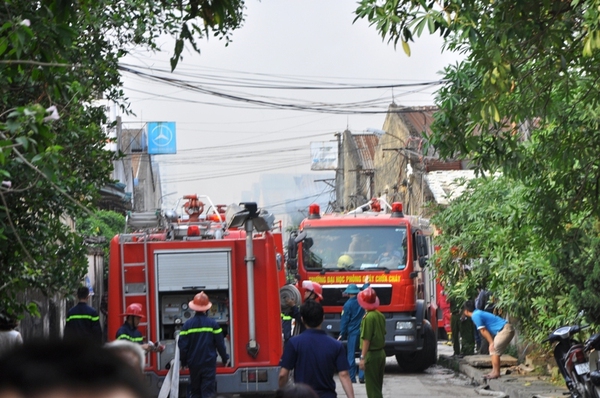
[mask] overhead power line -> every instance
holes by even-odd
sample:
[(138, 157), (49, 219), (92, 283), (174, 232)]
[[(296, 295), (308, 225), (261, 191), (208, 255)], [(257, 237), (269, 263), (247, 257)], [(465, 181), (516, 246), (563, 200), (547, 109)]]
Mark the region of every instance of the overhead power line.
[[(219, 98), (236, 103), (238, 108), (241, 102), (246, 108), (249, 104), (256, 107), (336, 114), (384, 114), (390, 112), (388, 108), (389, 101), (381, 98), (370, 99), (363, 101), (344, 103), (327, 103), (311, 101), (301, 101), (293, 99), (228, 91), (221, 89), (224, 85), (222, 81), (218, 84), (210, 81), (200, 81), (186, 80), (170, 77), (174, 75), (162, 76), (168, 72), (159, 69), (119, 65), (120, 70), (146, 80), (157, 82), (191, 92), (194, 92)], [(251, 84), (242, 82), (228, 83), (229, 87), (261, 89), (312, 90), (359, 90), (372, 89), (415, 88), (412, 92), (419, 91), (442, 84), (441, 80), (436, 81), (416, 83), (378, 85), (363, 85), (334, 84), (326, 86), (311, 86), (285, 85), (264, 82)], [(189, 102), (206, 103), (211, 105), (226, 106), (233, 106), (226, 103), (219, 103), (185, 99)], [(398, 107), (394, 112), (400, 113), (411, 111), (410, 107), (402, 108)], [(160, 95), (164, 98), (176, 100), (173, 96)], [(131, 89), (139, 92), (140, 90)]]

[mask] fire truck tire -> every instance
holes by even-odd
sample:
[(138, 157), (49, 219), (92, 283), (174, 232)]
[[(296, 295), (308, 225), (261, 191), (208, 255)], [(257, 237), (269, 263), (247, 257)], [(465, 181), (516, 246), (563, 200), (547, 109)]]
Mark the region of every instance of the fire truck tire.
[(437, 345), (436, 336), (429, 322), (425, 321), (424, 326), (424, 340), (423, 349), (419, 351), (402, 353), (396, 354), (396, 359), (401, 369), (406, 372), (421, 372), (437, 362)]

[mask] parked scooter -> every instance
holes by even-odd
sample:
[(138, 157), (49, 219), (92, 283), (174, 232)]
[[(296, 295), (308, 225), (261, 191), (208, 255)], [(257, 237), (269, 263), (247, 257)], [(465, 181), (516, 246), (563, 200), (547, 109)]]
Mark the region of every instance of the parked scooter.
[(593, 386), (590, 380), (590, 369), (587, 356), (584, 350), (584, 345), (572, 337), (590, 325), (582, 326), (574, 325), (576, 326), (564, 326), (552, 332), (544, 342), (557, 343), (554, 347), (554, 356), (560, 371), (566, 383), (572, 398), (594, 398), (594, 392), (591, 388)]
[(590, 337), (584, 344), (584, 350), (588, 355), (589, 360), (590, 380), (591, 384), (590, 388), (593, 393), (592, 398), (600, 398), (600, 333), (596, 333), (596, 334)]

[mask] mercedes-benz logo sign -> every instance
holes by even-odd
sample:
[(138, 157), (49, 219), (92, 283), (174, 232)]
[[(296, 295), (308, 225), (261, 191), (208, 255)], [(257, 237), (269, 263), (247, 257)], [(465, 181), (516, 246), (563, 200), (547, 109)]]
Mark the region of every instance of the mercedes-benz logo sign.
[(158, 123), (153, 129), (151, 133), (152, 141), (157, 147), (164, 147), (169, 145), (173, 139), (174, 135), (170, 128), (166, 124)]

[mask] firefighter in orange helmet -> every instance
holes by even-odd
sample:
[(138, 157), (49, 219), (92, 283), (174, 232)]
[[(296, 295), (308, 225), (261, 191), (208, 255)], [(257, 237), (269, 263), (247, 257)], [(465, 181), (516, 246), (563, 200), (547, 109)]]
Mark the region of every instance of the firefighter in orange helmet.
[(178, 346), (180, 350), (180, 359), (183, 366), (187, 366), (190, 372), (189, 398), (209, 398), (216, 395), (216, 370), (217, 350), (223, 362), (223, 366), (227, 364), (229, 357), (226, 350), (222, 328), (215, 320), (207, 316), (207, 311), (213, 306), (208, 296), (203, 291), (195, 295), (188, 307), (197, 312), (195, 316), (185, 322), (179, 335)]
[(119, 329), (116, 334), (116, 340), (125, 340), (140, 344), (145, 351), (162, 351), (165, 347), (152, 344), (144, 343), (144, 339), (142, 334), (138, 328), (141, 319), (144, 318), (142, 305), (138, 303), (133, 303), (127, 306), (126, 312), (120, 315), (127, 317), (124, 323)]

